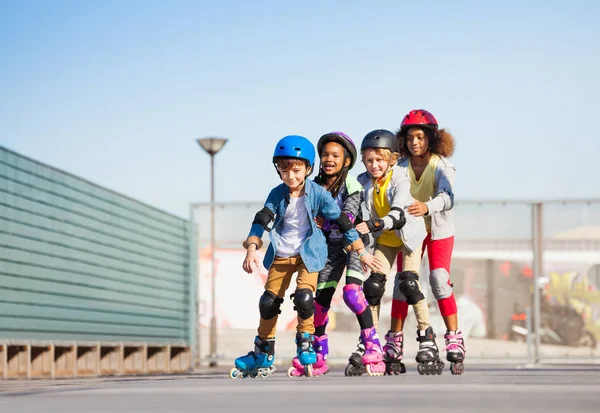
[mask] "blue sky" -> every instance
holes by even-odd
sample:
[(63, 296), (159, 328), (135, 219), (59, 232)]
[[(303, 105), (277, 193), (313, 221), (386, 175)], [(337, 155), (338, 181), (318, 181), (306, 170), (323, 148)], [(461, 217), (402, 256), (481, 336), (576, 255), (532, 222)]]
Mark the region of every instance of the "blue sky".
[[(414, 108), (428, 108), (455, 136), (458, 148), (452, 160), (457, 168), (457, 199), (600, 197), (599, 136), (596, 121), (600, 112), (600, 3), (592, 1), (452, 1), (305, 1), (301, 2), (257, 1), (22, 1), (3, 0), (0, 5), (0, 144), (16, 151), (184, 217), (190, 202), (207, 202), (210, 198), (209, 157), (193, 142), (196, 137), (216, 135), (231, 139), (216, 159), (217, 201), (261, 201), (279, 180), (270, 162), (275, 142), (286, 134), (301, 134), (316, 142), (321, 134), (334, 130), (347, 131), (358, 143), (368, 131), (378, 128), (396, 129), (404, 113)], [(359, 163), (352, 172), (356, 175), (365, 169)]]

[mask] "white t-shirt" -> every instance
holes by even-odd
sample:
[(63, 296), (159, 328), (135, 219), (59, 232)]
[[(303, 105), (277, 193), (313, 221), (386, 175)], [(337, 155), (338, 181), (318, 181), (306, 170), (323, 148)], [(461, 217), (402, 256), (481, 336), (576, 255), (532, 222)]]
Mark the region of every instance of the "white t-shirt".
[(309, 216), (306, 208), (304, 195), (297, 198), (291, 198), (284, 217), (283, 230), (278, 242), (276, 255), (283, 258), (291, 257), (299, 254), (301, 246), (306, 239), (311, 228), (309, 220)]

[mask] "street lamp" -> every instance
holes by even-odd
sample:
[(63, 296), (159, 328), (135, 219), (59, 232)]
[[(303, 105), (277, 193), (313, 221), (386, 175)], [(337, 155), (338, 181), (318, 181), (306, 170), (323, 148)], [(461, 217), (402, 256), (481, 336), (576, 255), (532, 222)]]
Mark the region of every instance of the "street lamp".
[(212, 302), (210, 328), (210, 359), (209, 366), (214, 367), (217, 365), (216, 359), (217, 355), (217, 333), (216, 310), (216, 296), (215, 267), (215, 216), (214, 193), (214, 157), (224, 146), (229, 139), (224, 138), (210, 137), (197, 139), (197, 143), (210, 155), (211, 161), (211, 199), (210, 203), (211, 215), (211, 274), (212, 284), (211, 286)]

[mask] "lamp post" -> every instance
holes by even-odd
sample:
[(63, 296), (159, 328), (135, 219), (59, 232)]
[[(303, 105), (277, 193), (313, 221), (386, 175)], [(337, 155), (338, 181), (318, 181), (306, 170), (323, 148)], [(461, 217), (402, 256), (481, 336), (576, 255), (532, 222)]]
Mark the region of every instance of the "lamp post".
[(211, 199), (210, 203), (211, 217), (211, 289), (212, 301), (210, 327), (210, 359), (209, 366), (213, 367), (217, 365), (216, 359), (217, 355), (217, 333), (216, 308), (215, 255), (215, 216), (214, 193), (214, 157), (224, 146), (229, 139), (224, 138), (209, 137), (197, 139), (197, 143), (210, 155), (211, 161)]

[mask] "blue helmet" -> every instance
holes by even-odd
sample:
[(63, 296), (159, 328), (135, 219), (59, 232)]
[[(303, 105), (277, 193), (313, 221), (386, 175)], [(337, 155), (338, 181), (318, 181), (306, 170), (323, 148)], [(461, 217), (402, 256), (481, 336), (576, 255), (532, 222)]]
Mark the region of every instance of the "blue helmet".
[(316, 152), (314, 146), (307, 138), (296, 135), (290, 135), (282, 138), (276, 145), (273, 156), (273, 163), (275, 163), (277, 158), (281, 157), (284, 158), (294, 158), (306, 160), (312, 170), (314, 167)]

